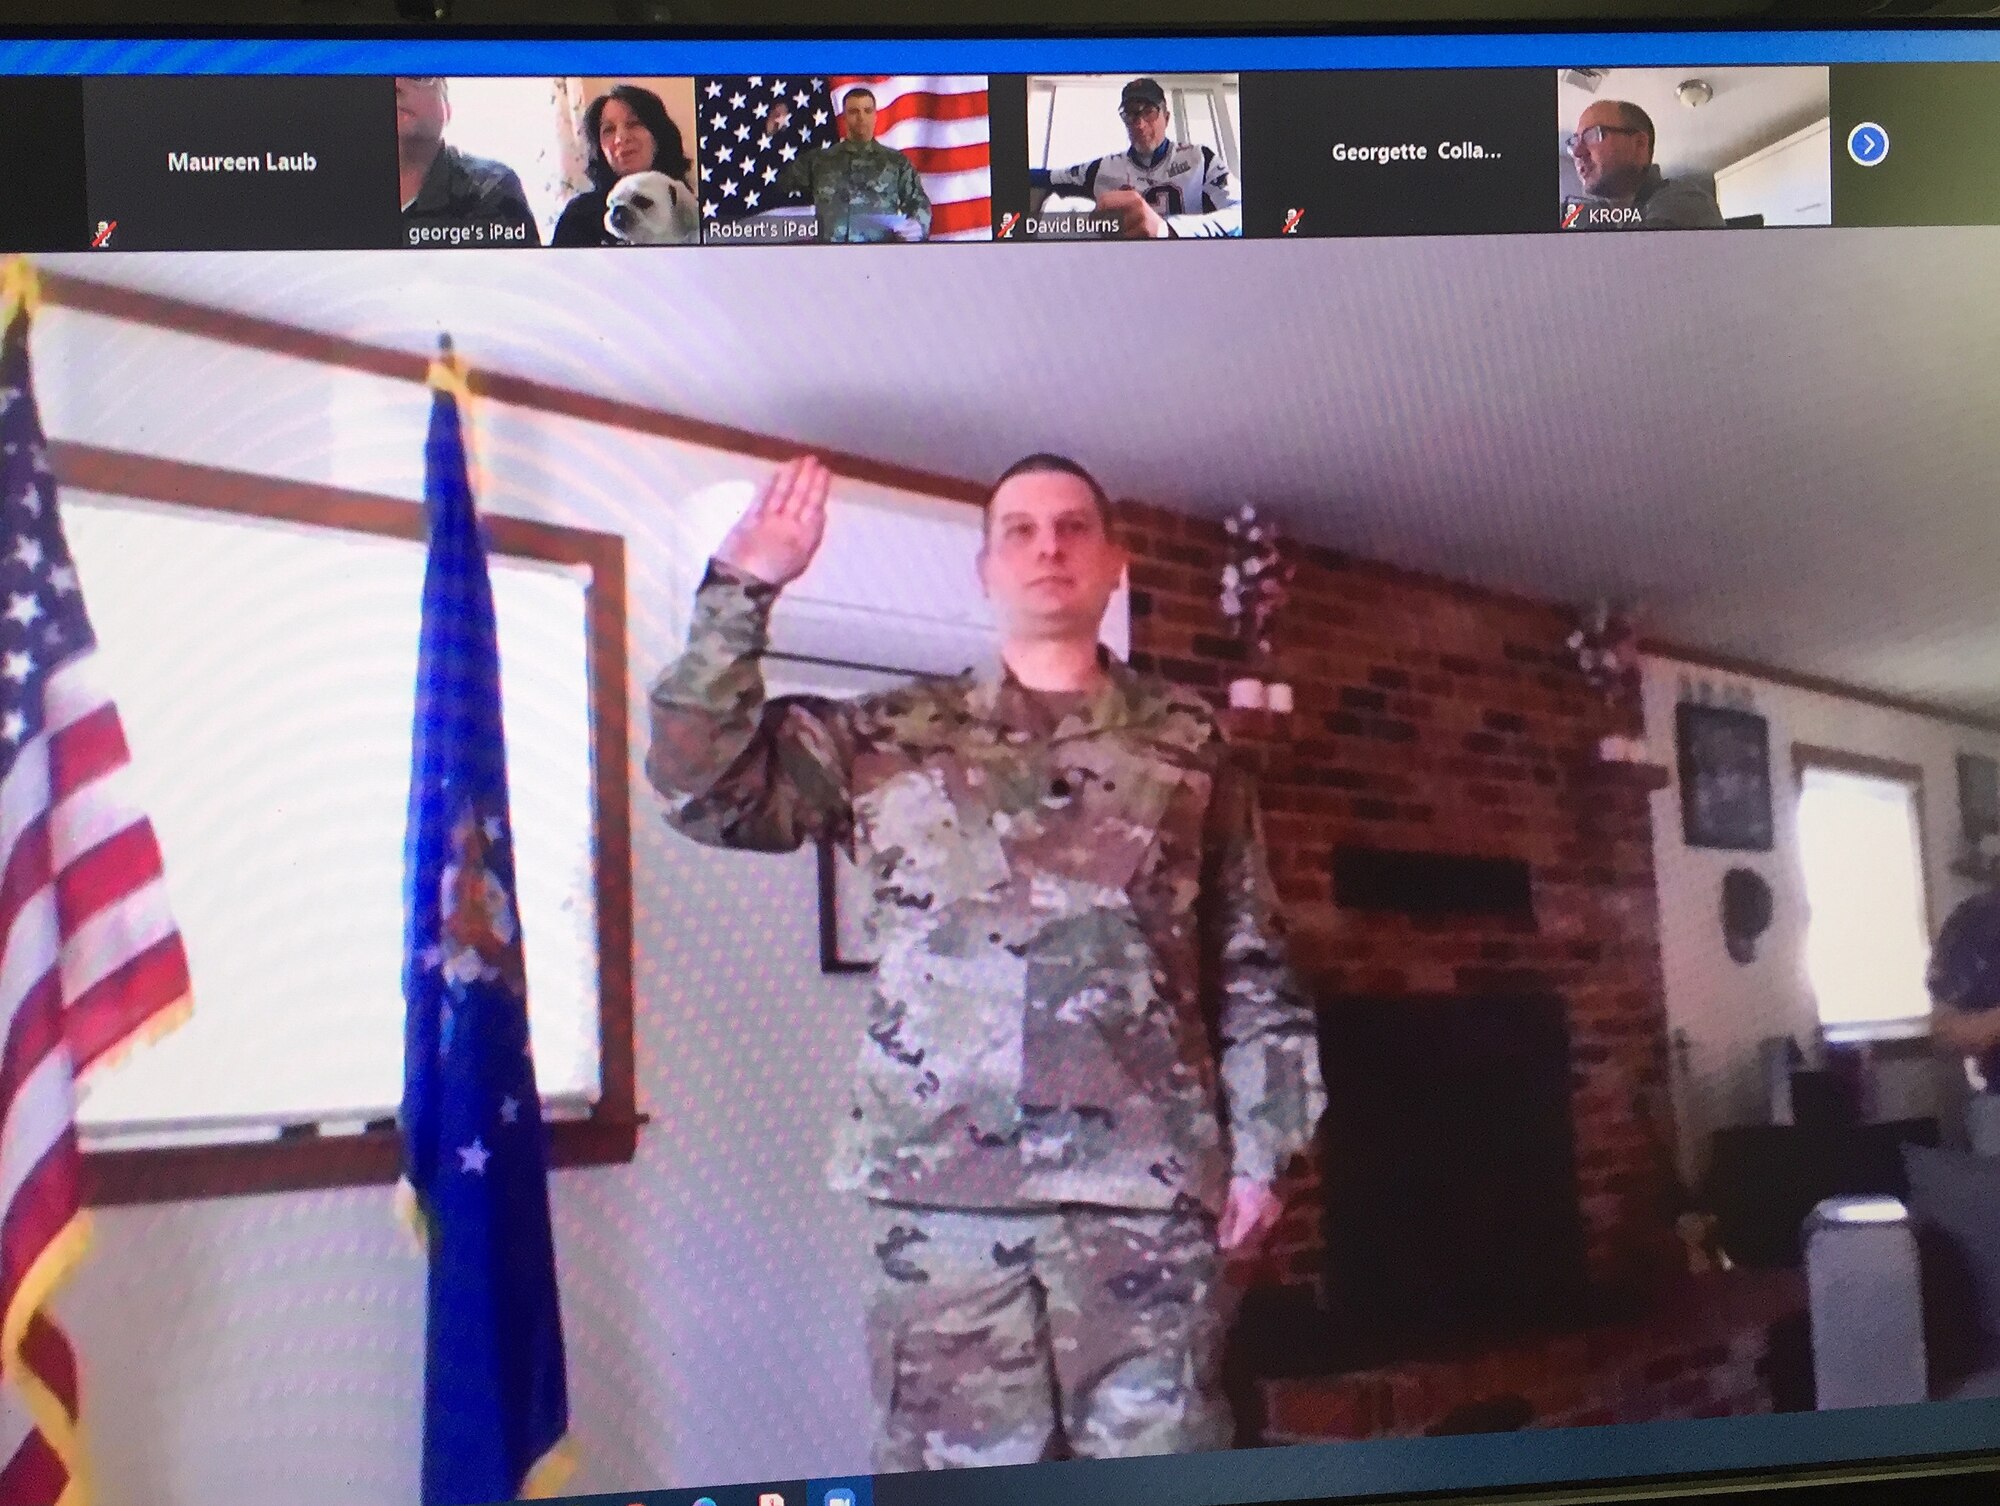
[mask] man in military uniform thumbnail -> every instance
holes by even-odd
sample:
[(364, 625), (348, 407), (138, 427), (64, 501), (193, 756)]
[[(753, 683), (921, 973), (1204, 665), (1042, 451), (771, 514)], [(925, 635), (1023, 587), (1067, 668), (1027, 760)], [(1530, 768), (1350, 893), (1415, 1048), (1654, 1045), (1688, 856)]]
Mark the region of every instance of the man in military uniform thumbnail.
[(1101, 213), (1119, 217), (1123, 239), (1240, 236), (1241, 205), (1226, 164), (1208, 147), (1171, 141), (1171, 114), (1163, 87), (1150, 76), (1130, 80), (1121, 91), (1119, 110), (1130, 144), (1127, 150), (1071, 167), (1030, 173), (1031, 185), (1092, 199)]
[(1282, 1211), (1272, 1185), (1285, 1161), (1308, 1144), (1324, 1104), (1313, 1009), (1291, 980), (1251, 788), (1232, 765), (1214, 713), (1198, 695), (1132, 669), (1098, 647), (1099, 624), (1125, 564), (1102, 488), (1074, 461), (1037, 454), (1010, 468), (990, 494), (978, 574), (1002, 629), (993, 664), (848, 701), (765, 695), (760, 667), (774, 598), (809, 566), (823, 534), (830, 473), (810, 457), (781, 466), (724, 541), (696, 595), (687, 649), (653, 686), (648, 771), (677, 830), (708, 844), (779, 852), (825, 836), (851, 845), (875, 884), (872, 922), (880, 949), (851, 1098), (839, 1123), (830, 1181), (867, 1198), (876, 1260), (868, 1323), (881, 1428), (875, 1466), (882, 1471), (1223, 1448), (1233, 1434), (1218, 1375), (1227, 1314), (1221, 1257), (1263, 1239)]
[(875, 140), (876, 100), (871, 90), (858, 85), (847, 90), (842, 107), (843, 139), (835, 144), (801, 156), (787, 165), (776, 184), (782, 194), (807, 196), (816, 208), (818, 239), (824, 242), (922, 241), (928, 237), (933, 209), (915, 167), (905, 155)]

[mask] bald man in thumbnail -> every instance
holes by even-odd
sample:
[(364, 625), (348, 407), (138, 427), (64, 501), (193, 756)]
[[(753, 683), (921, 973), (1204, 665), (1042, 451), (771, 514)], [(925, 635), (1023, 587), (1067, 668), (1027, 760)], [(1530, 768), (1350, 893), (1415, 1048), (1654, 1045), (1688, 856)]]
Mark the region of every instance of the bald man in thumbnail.
[(1592, 223), (1591, 209), (1637, 211), (1635, 229), (1721, 229), (1725, 223), (1713, 195), (1695, 183), (1665, 178), (1655, 161), (1657, 134), (1652, 118), (1637, 105), (1622, 101), (1600, 100), (1587, 107), (1566, 144), (1584, 192), (1582, 223)]

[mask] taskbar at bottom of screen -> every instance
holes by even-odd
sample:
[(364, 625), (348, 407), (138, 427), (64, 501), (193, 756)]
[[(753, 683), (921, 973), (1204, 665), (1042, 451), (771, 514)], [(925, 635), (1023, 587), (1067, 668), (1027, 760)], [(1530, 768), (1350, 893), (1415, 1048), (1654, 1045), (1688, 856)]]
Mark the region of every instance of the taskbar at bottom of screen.
[(1672, 1493), (1720, 1484), (1829, 1479), (1858, 1474), (1885, 1476), (1936, 1467), (2000, 1472), (2000, 1397), (1936, 1402), (1440, 1437), (1312, 1443), (1201, 1453), (753, 1484), (571, 1496), (553, 1506), (885, 1506), (1051, 1506), (1071, 1502), (1102, 1506), (1227, 1506), (1558, 1489), (1575, 1496)]
[(873, 1483), (867, 1476), (698, 1488), (680, 1488), (566, 1497), (550, 1502), (546, 1506), (874, 1506)]

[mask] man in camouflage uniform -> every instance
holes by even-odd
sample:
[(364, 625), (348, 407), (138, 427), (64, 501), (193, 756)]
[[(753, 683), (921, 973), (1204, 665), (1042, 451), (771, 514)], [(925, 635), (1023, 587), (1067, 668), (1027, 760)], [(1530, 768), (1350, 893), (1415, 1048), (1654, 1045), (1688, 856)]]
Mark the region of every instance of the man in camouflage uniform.
[(1231, 768), (1214, 714), (1198, 695), (1134, 671), (1098, 648), (1098, 626), (1124, 566), (1101, 487), (1071, 461), (1036, 455), (1010, 469), (991, 494), (978, 570), (1003, 631), (996, 665), (844, 702), (804, 696), (766, 701), (759, 662), (775, 595), (807, 567), (823, 533), (829, 473), (810, 458), (782, 466), (724, 542), (697, 593), (687, 649), (653, 687), (649, 772), (677, 829), (708, 844), (779, 852), (824, 835), (852, 844), (874, 883), (878, 963), (850, 1106), (841, 1122), (831, 1181), (868, 1198), (877, 1269), (868, 1319), (876, 1389), (886, 1419), (875, 1454), (878, 1471), (1221, 1448), (1233, 1433), (1217, 1379), (1226, 1318), (1221, 1255), (1262, 1239), (1281, 1211), (1271, 1186), (1283, 1162), (1307, 1144), (1323, 1104), (1313, 1011), (1290, 980), (1250, 788)]
[(787, 165), (776, 186), (783, 194), (808, 196), (816, 209), (818, 240), (825, 242), (921, 241), (928, 237), (933, 209), (914, 166), (901, 152), (875, 141), (876, 102), (871, 90), (857, 85), (846, 92), (842, 109), (844, 140), (801, 156)]

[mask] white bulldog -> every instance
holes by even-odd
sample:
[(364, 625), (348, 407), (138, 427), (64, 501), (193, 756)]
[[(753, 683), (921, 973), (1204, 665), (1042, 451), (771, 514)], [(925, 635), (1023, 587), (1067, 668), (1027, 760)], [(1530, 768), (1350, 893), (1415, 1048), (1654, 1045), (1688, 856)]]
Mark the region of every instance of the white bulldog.
[(607, 207), (603, 222), (608, 235), (625, 245), (688, 244), (699, 239), (699, 212), (695, 194), (682, 183), (658, 171), (644, 171), (617, 180), (607, 196)]

